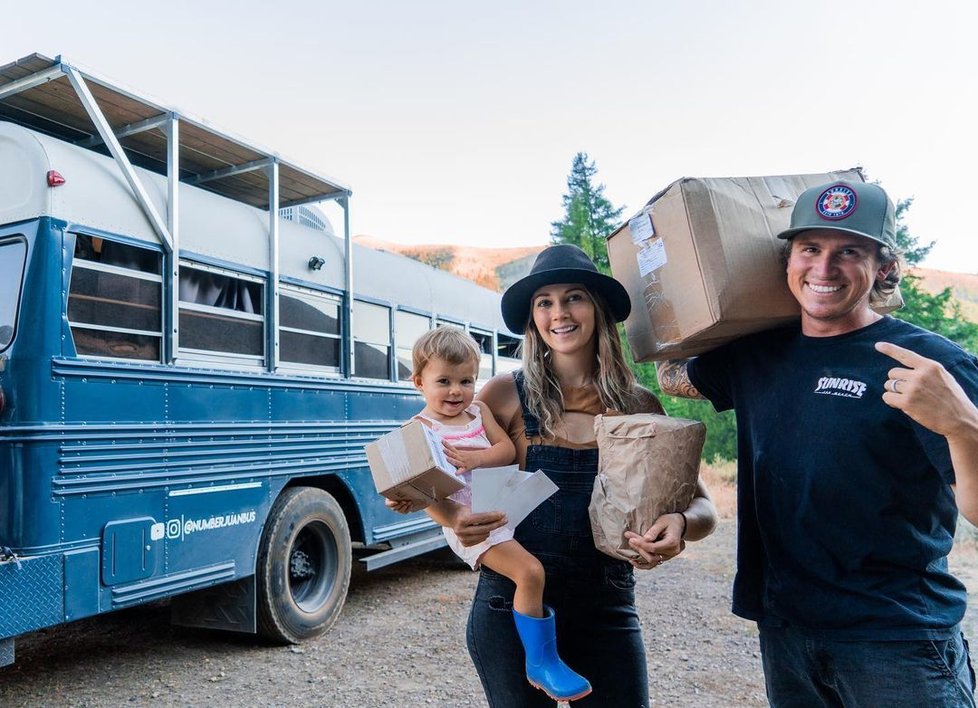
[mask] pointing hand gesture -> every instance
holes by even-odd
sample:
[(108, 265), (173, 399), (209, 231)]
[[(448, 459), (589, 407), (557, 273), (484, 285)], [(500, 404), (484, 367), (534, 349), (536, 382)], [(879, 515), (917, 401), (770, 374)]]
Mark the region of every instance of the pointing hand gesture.
[(967, 429), (969, 419), (973, 420), (976, 414), (976, 407), (968, 398), (959, 384), (939, 362), (924, 357), (917, 353), (888, 342), (877, 342), (874, 348), (897, 361), (900, 365), (889, 370), (882, 398), (887, 405), (901, 410), (922, 426), (940, 435), (951, 436)]

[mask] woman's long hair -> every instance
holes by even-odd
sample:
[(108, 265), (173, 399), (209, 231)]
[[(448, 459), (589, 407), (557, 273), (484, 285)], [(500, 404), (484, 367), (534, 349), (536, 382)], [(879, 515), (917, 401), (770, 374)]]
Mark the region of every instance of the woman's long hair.
[[(617, 328), (607, 304), (600, 295), (584, 288), (595, 309), (596, 354), (590, 374), (591, 382), (596, 388), (603, 406), (608, 409), (629, 413), (635, 410), (639, 402), (634, 374), (625, 361)], [(543, 438), (555, 438), (564, 413), (564, 398), (550, 362), (550, 348), (543, 342), (530, 314), (522, 346), (522, 362), (527, 406), (540, 423)]]

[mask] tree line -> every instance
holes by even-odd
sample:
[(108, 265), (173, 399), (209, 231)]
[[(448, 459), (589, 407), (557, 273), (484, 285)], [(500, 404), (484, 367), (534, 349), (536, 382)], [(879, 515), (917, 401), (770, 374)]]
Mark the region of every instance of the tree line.
[[(585, 152), (579, 152), (574, 156), (567, 180), (567, 191), (562, 198), (564, 217), (552, 223), (551, 238), (553, 244), (572, 244), (581, 247), (595, 262), (602, 273), (611, 274), (607, 250), (607, 239), (619, 226), (625, 206), (615, 206), (604, 194), (605, 186), (596, 180), (597, 167)], [(972, 353), (978, 353), (978, 324), (965, 318), (949, 287), (936, 294), (927, 293), (921, 286), (919, 277), (905, 272), (900, 287), (905, 305), (892, 315), (947, 337)], [(670, 415), (703, 421), (708, 431), (703, 456), (707, 460), (736, 460), (736, 426), (732, 410), (718, 414), (708, 402), (677, 398), (662, 394), (658, 386), (653, 363), (634, 363), (623, 329), (619, 328), (624, 347), (638, 381), (657, 395)], [(896, 202), (897, 242), (907, 266), (911, 268), (920, 264), (937, 241), (922, 243), (910, 233), (903, 219), (912, 204), (912, 197)]]

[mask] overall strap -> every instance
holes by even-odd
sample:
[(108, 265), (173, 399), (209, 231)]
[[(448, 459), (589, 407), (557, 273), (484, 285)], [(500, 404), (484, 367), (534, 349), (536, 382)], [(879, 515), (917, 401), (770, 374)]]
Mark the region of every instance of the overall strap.
[(525, 434), (527, 438), (532, 438), (540, 435), (539, 421), (530, 411), (526, 402), (523, 371), (519, 370), (514, 372), (514, 382), (516, 386), (521, 407), (522, 416), (525, 427)]

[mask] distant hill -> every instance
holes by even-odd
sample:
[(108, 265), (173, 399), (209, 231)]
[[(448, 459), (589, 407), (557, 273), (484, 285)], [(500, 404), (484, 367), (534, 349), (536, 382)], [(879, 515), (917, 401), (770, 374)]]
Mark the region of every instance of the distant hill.
[[(366, 247), (398, 253), (440, 268), (489, 288), (500, 292), (528, 272), (536, 256), (545, 246), (534, 246), (514, 248), (488, 248), (448, 245), (410, 245), (387, 242), (366, 235), (354, 236), (354, 242)], [(961, 306), (962, 313), (971, 321), (978, 323), (978, 274), (959, 273), (922, 268), (917, 268), (910, 271), (921, 278), (921, 285), (925, 291), (935, 294), (949, 287)]]
[(978, 274), (950, 272), (923, 268), (915, 268), (911, 272), (921, 278), (920, 285), (926, 291), (932, 294), (940, 293), (946, 288), (951, 288), (953, 297), (961, 304), (961, 313), (971, 321), (978, 323)]
[(365, 235), (352, 237), (358, 245), (404, 255), (470, 280), (484, 287), (500, 292), (528, 272), (537, 253), (543, 250), (544, 246), (505, 248), (489, 248), (449, 245), (412, 245), (391, 243)]

